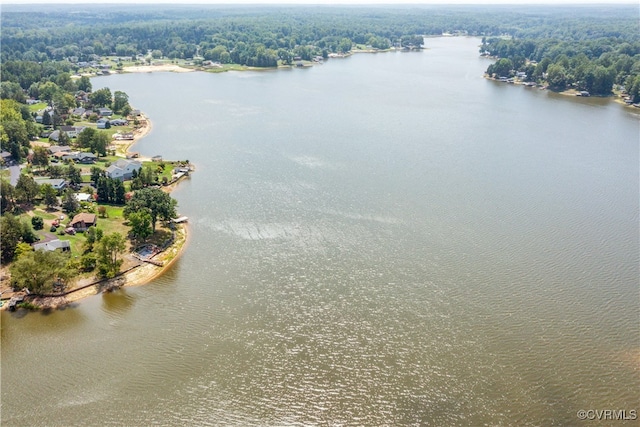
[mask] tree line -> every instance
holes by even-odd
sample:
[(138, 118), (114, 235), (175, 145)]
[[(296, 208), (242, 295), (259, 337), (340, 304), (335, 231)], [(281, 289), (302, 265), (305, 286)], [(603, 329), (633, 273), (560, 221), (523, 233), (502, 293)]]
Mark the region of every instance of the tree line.
[[(88, 6), (80, 13), (69, 13), (73, 6), (57, 5), (48, 6), (46, 11), (27, 6), (6, 5), (0, 18), (3, 30), (0, 35), (2, 68), (2, 82), (12, 83), (17, 86), (3, 85), (3, 99), (18, 93), (18, 87), (28, 91), (30, 96), (47, 90), (38, 90), (41, 81), (53, 81), (60, 87), (73, 86), (67, 74), (78, 71), (78, 62), (91, 60), (103, 55), (132, 56), (152, 52), (154, 57), (181, 59), (198, 57), (218, 62), (260, 67), (276, 67), (279, 63), (290, 64), (297, 58), (304, 59), (349, 51), (356, 44), (381, 49), (396, 46), (414, 46), (422, 43), (422, 36), (455, 33), (485, 37), (482, 50), (493, 56), (511, 61), (511, 70), (536, 72), (526, 64), (547, 60), (552, 67), (550, 87), (574, 86), (598, 93), (608, 93), (608, 83), (623, 85), (630, 91), (636, 82), (640, 36), (636, 10), (632, 5), (550, 6), (399, 6), (355, 7), (255, 6), (249, 7), (213, 5), (185, 6), (168, 5), (119, 7), (103, 5)], [(491, 75), (509, 65), (504, 61), (488, 71)], [(544, 63), (534, 76), (539, 79), (548, 72)]]
[(484, 38), (480, 52), (500, 58), (486, 69), (489, 76), (510, 76), (519, 71), (525, 73), (527, 81), (539, 83), (546, 82), (551, 89), (562, 90), (569, 88), (584, 90), (597, 95), (609, 95), (615, 87), (623, 88), (632, 98), (633, 102), (640, 102), (640, 42), (619, 41), (611, 38), (584, 39), (567, 41), (544, 39), (539, 40), (525, 39)]

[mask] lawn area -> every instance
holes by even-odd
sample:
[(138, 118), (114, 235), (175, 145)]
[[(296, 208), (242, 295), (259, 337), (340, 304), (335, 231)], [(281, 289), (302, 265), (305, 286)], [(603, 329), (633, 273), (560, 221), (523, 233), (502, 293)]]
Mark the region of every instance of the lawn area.
[(47, 103), (43, 102), (38, 102), (40, 103), (37, 103), (29, 105), (29, 111), (32, 112), (36, 112), (40, 110), (42, 110), (47, 107)]
[(34, 216), (38, 216), (44, 219), (45, 220), (52, 220), (56, 219), (60, 215), (59, 211), (50, 212), (40, 208), (36, 208), (32, 211)]
[[(36, 230), (36, 234), (44, 241), (49, 238), (54, 237), (63, 240), (69, 240), (71, 247), (71, 252), (73, 256), (81, 256), (83, 252), (83, 246), (86, 239), (85, 233), (79, 232), (74, 235), (66, 234), (63, 231), (72, 218), (60, 210), (48, 211), (42, 206), (37, 206), (31, 212), (25, 213), (19, 216), (21, 221), (31, 221), (31, 216), (38, 216), (44, 219), (44, 226), (42, 230)], [(92, 211), (97, 214), (97, 206), (106, 206), (106, 217), (97, 216), (97, 227), (103, 230), (104, 235), (117, 232), (124, 236), (128, 235), (130, 228), (124, 224), (123, 210), (125, 206), (120, 206), (106, 205), (93, 203), (89, 209), (84, 209), (84, 211)], [(54, 233), (50, 231), (53, 221), (61, 216), (65, 216), (60, 225)]]

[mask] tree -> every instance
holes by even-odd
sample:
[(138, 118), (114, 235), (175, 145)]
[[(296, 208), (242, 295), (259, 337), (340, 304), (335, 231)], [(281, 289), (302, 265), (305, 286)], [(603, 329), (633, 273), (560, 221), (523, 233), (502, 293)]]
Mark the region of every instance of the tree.
[(72, 185), (80, 184), (82, 181), (81, 170), (73, 165), (74, 164), (69, 164), (67, 168), (67, 177)]
[(35, 230), (39, 230), (43, 229), (44, 223), (43, 218), (38, 216), (33, 216), (31, 219), (31, 223), (33, 227)]
[(107, 148), (110, 142), (110, 138), (107, 133), (99, 130), (93, 141), (93, 144), (90, 151), (100, 156), (105, 156)]
[(148, 237), (153, 234), (153, 231), (151, 223), (152, 219), (150, 214), (146, 211), (140, 211), (138, 212), (134, 212), (130, 214), (128, 219), (131, 227), (131, 234), (137, 239), (144, 241)]
[(98, 202), (106, 203), (110, 203), (110, 189), (109, 180), (111, 179), (105, 176), (100, 176), (95, 184), (96, 184), (97, 194), (97, 198)]
[(96, 166), (92, 166), (90, 169), (90, 174), (91, 180), (96, 186), (99, 179), (99, 178), (104, 176), (104, 171), (100, 168)]
[(39, 193), (38, 185), (32, 177), (24, 174), (21, 174), (16, 185), (16, 197), (19, 203), (26, 203), (31, 204)]
[(18, 218), (8, 213), (5, 213), (0, 220), (0, 258), (3, 263), (10, 262), (14, 257), (15, 250), (22, 237), (22, 226)]
[(11, 99), (2, 99), (0, 102), (0, 147), (5, 150), (9, 151), (18, 162), (27, 155), (30, 144), (28, 127), (26, 122), (22, 116), (20, 104)]
[(58, 205), (57, 191), (53, 187), (51, 184), (46, 183), (40, 186), (40, 192), (43, 198), (43, 202), (47, 207), (47, 208), (51, 209)]
[(115, 179), (111, 179), (112, 189), (112, 198), (111, 200), (113, 204), (122, 205), (126, 203), (125, 196), (126, 193), (123, 181)]
[(64, 176), (65, 172), (63, 167), (59, 165), (50, 165), (47, 170), (47, 172), (51, 178), (58, 179), (56, 178), (61, 178)]
[(53, 120), (51, 114), (47, 111), (45, 111), (42, 116), (42, 124), (46, 126), (50, 126), (53, 124)]
[(86, 240), (83, 246), (83, 253), (93, 252), (94, 244), (100, 240), (102, 236), (102, 230), (97, 228), (96, 225), (88, 228), (86, 232), (85, 231)]
[(59, 131), (58, 141), (57, 141), (60, 146), (68, 146), (70, 141), (70, 139), (66, 131)]
[(9, 181), (2, 179), (0, 182), (0, 213), (12, 210), (15, 204), (15, 188), (11, 185)]
[(93, 146), (93, 142), (95, 135), (99, 132), (94, 128), (90, 127), (86, 127), (79, 133), (76, 140), (76, 144), (81, 148), (90, 148)]
[(85, 148), (90, 149), (90, 151), (94, 153), (102, 156), (106, 155), (106, 148), (109, 144), (109, 137), (106, 132), (99, 131), (93, 128), (86, 128), (80, 132), (77, 138), (77, 143), (81, 148)]
[(79, 79), (78, 84), (78, 90), (80, 90), (86, 92), (91, 92), (92, 88), (91, 82), (88, 76), (83, 76)]
[(102, 206), (98, 206), (98, 215), (103, 218), (105, 218), (109, 215), (107, 215), (107, 211), (106, 207), (101, 205)]
[(39, 250), (24, 253), (14, 262), (10, 269), (11, 273), (11, 279), (14, 285), (21, 288), (26, 287), (31, 293), (38, 294), (43, 294), (50, 293), (53, 289), (53, 285), (59, 281), (65, 281), (71, 277), (71, 272), (67, 267), (67, 263), (69, 259), (68, 255), (59, 251), (47, 251)]
[(64, 193), (62, 199), (62, 207), (65, 212), (72, 214), (78, 211), (80, 207), (79, 203), (75, 196), (75, 194), (72, 189), (67, 189)]
[(113, 104), (112, 107), (113, 111), (117, 113), (121, 113), (124, 107), (130, 104), (128, 102), (129, 97), (128, 96), (125, 92), (121, 91), (115, 91), (114, 94)]
[(38, 238), (36, 234), (30, 221), (24, 218), (21, 222), (21, 228), (22, 236), (21, 234), (22, 241), (30, 244), (36, 242)]
[(94, 106), (101, 107), (105, 107), (111, 104), (112, 100), (112, 96), (111, 92), (109, 88), (104, 88), (97, 90), (89, 95), (89, 99)]
[(488, 68), (487, 73), (490, 75), (494, 75), (500, 77), (509, 76), (510, 72), (513, 68), (513, 64), (512, 61), (506, 58), (501, 58), (494, 64)]
[(167, 221), (175, 217), (177, 204), (176, 200), (170, 197), (170, 195), (157, 188), (145, 188), (135, 192), (127, 204), (124, 209), (123, 214), (126, 219), (134, 212), (146, 211), (150, 214), (152, 222), (152, 229), (155, 233), (157, 219), (159, 219)]
[(39, 89), (40, 99), (41, 99), (50, 103), (52, 102), (56, 94), (60, 92), (61, 90), (59, 86), (53, 82), (47, 81), (40, 85), (38, 91)]
[(97, 259), (97, 264), (100, 276), (107, 278), (113, 278), (119, 271), (122, 261), (119, 257), (124, 251), (126, 247), (125, 238), (119, 233), (116, 232), (103, 236), (95, 246), (95, 251)]
[(561, 90), (565, 88), (567, 83), (567, 77), (565, 68), (561, 65), (557, 64), (552, 64), (548, 66), (547, 76), (547, 80), (550, 87), (557, 90)]
[(33, 251), (33, 247), (29, 244), (24, 242), (19, 242), (15, 248), (14, 259), (19, 259), (22, 255)]
[(33, 166), (39, 166), (44, 168), (49, 165), (49, 156), (47, 148), (41, 146), (37, 146), (33, 148), (33, 156), (31, 162)]

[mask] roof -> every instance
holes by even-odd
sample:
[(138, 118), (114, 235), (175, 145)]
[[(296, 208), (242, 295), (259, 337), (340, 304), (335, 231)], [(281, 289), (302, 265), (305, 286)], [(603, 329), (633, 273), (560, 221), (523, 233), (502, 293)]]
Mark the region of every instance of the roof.
[(53, 145), (55, 146), (51, 146), (48, 148), (51, 153), (62, 152), (67, 152), (71, 151), (71, 148), (68, 146), (61, 146)]
[(96, 218), (97, 218), (96, 214), (86, 213), (82, 213), (75, 215), (70, 224), (68, 224), (72, 226), (75, 224), (83, 222), (86, 224), (93, 224), (96, 222)]
[(63, 240), (55, 239), (47, 242), (39, 243), (33, 245), (33, 249), (36, 250), (53, 251), (57, 249), (61, 249), (70, 248), (70, 242), (67, 240)]
[(92, 197), (92, 195), (88, 193), (77, 193), (73, 196), (80, 202), (85, 202), (93, 200)]
[(35, 180), (38, 185), (49, 184), (56, 188), (64, 186), (66, 183), (65, 179), (37, 179)]

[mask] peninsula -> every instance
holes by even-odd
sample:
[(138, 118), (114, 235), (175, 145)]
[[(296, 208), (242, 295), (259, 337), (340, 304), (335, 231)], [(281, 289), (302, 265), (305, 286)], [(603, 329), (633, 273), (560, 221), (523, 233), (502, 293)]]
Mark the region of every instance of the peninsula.
[[(92, 191), (105, 176), (101, 176), (95, 181), (86, 182), (99, 172), (100, 158), (83, 161), (75, 160), (79, 167), (75, 166), (74, 159), (69, 160), (71, 147), (54, 145), (56, 141), (41, 139), (30, 143), (35, 153), (47, 149), (51, 153), (49, 161), (65, 162), (68, 169), (78, 169), (81, 178), (80, 182), (66, 182), (70, 188), (57, 200), (62, 200), (60, 206), (49, 205), (43, 208), (44, 201), (34, 201), (14, 210), (24, 225), (26, 217), (42, 225), (33, 227), (33, 249), (44, 251), (71, 252), (70, 263), (79, 273), (68, 273), (54, 279), (53, 288), (42, 287), (40, 292), (32, 292), (26, 287), (20, 288), (12, 278), (11, 269), (13, 263), (3, 264), (1, 271), (0, 290), (3, 303), (0, 309), (13, 309), (20, 307), (31, 309), (53, 309), (62, 307), (86, 297), (125, 286), (135, 286), (145, 284), (162, 274), (180, 255), (187, 241), (187, 225), (185, 217), (161, 221), (157, 228), (145, 231), (135, 230), (139, 209), (133, 209), (129, 217), (125, 218), (125, 207), (100, 203), (97, 194)], [(142, 157), (131, 150), (135, 143), (148, 134), (152, 127), (151, 121), (140, 112), (133, 110), (129, 117), (135, 124), (130, 128), (120, 129), (112, 134), (113, 139), (107, 148), (108, 152), (102, 166), (107, 166), (102, 173), (108, 173), (110, 166), (118, 162), (117, 158), (139, 165), (138, 173), (123, 177), (123, 187), (130, 191), (124, 195), (130, 200), (135, 193), (131, 190), (138, 185), (131, 178), (143, 177), (151, 168), (158, 171), (171, 168), (170, 174), (162, 176), (153, 187), (168, 195), (181, 179), (188, 177), (193, 168), (189, 161), (176, 162), (164, 161), (158, 156), (152, 158)], [(93, 262), (98, 266), (92, 251), (96, 234), (106, 235), (110, 232), (128, 234), (129, 239), (123, 239), (114, 271), (110, 273), (84, 264)], [(33, 154), (20, 176), (37, 177), (42, 171), (34, 163)], [(72, 194), (79, 202), (71, 216), (65, 204), (66, 194)], [(29, 248), (19, 243), (17, 258)], [(82, 217), (85, 222), (89, 216), (93, 224), (78, 224), (77, 218)], [(60, 147), (68, 154), (55, 157)], [(39, 184), (41, 190), (47, 183)], [(78, 147), (77, 140), (71, 145)]]

